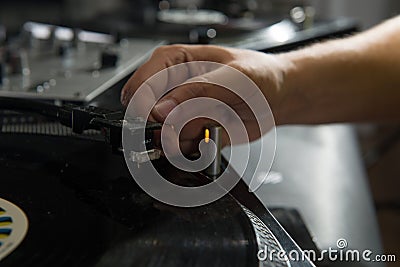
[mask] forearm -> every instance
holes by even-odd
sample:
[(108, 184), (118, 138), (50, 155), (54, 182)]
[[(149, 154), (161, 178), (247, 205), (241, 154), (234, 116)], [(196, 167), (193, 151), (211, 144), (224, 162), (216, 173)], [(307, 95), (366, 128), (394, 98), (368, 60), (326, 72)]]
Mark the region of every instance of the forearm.
[(279, 99), (274, 101), (273, 109), (275, 113), (277, 124), (293, 124), (360, 121), (378, 121), (400, 119), (400, 18), (395, 18), (375, 28), (361, 34), (344, 39), (319, 44), (300, 50), (277, 56), (285, 63), (283, 82), (280, 91)]

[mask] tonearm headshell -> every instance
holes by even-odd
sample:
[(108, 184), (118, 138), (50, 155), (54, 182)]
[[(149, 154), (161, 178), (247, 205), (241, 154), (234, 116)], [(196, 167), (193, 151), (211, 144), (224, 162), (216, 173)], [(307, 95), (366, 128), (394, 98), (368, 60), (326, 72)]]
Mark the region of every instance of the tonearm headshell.
[[(80, 106), (73, 104), (56, 105), (49, 102), (25, 99), (5, 97), (0, 97), (0, 110), (6, 110), (19, 111), (39, 114), (47, 118), (55, 120), (59, 122), (63, 125), (71, 128), (74, 133), (81, 134), (87, 130), (99, 130), (104, 137), (105, 142), (109, 144), (112, 148), (113, 152), (118, 153), (123, 153), (122, 142), (122, 131), (124, 126), (131, 131), (133, 137), (145, 131), (145, 140), (142, 138), (132, 138), (132, 140), (137, 140), (137, 144), (133, 144), (133, 151), (130, 152), (131, 156), (131, 160), (140, 163), (160, 158), (160, 151), (154, 145), (153, 135), (154, 131), (161, 129), (162, 125), (159, 123), (146, 121), (141, 118), (135, 118), (128, 121), (124, 120), (124, 111), (113, 111), (93, 106)], [(146, 149), (143, 152), (143, 146)]]

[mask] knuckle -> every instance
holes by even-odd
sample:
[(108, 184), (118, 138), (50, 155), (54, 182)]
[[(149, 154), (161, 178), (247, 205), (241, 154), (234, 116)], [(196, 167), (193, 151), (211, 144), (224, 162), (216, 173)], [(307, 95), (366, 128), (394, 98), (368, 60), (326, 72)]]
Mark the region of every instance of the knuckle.
[(154, 50), (153, 55), (158, 55), (164, 53), (164, 52), (166, 48), (166, 46), (161, 46), (159, 47), (158, 47)]
[(152, 55), (152, 58), (165, 58), (165, 60), (167, 64), (167, 66), (178, 64), (186, 62), (193, 60), (192, 59), (188, 50), (187, 45), (178, 44), (175, 44), (171, 45), (161, 46), (155, 49)]
[(235, 61), (233, 61), (229, 63), (228, 66), (233, 68), (243, 73), (245, 73), (245, 69), (243, 65), (244, 64), (241, 64)]
[(184, 49), (184, 45), (174, 44), (172, 45), (164, 45), (156, 48), (153, 53), (155, 55), (161, 55), (167, 53), (175, 52), (176, 51), (180, 51)]
[(175, 54), (175, 60), (177, 64), (186, 62), (191, 61), (192, 61), (192, 59), (186, 45), (176, 44), (170, 47), (171, 51), (173, 51)]

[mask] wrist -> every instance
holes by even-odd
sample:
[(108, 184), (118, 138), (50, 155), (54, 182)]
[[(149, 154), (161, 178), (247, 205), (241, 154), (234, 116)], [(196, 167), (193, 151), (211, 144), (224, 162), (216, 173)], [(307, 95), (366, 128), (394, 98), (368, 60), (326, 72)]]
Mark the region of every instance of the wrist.
[(276, 99), (271, 104), (275, 119), (276, 126), (295, 123), (295, 117), (298, 112), (304, 105), (300, 91), (301, 85), (300, 87), (302, 77), (300, 71), (300, 67), (296, 59), (297, 56), (294, 56), (292, 51), (292, 53), (288, 53), (280, 54), (276, 55), (276, 60), (280, 61), (280, 65), (279, 72), (280, 70), (281, 81), (278, 83)]

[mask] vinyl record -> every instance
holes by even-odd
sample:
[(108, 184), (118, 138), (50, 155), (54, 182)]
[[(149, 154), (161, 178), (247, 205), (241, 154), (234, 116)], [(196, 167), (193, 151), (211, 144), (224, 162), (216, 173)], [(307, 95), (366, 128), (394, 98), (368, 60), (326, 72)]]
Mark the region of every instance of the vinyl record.
[[(17, 249), (1, 261), (1, 266), (259, 266), (257, 258), (258, 247), (255, 232), (248, 215), (236, 201), (228, 195), (218, 201), (203, 207), (187, 209), (168, 206), (154, 200), (140, 190), (129, 175), (121, 156), (111, 154), (108, 147), (101, 143), (70, 137), (56, 137), (32, 135), (11, 135), (3, 134), (0, 139), (0, 167), (1, 179), (0, 196), (18, 206), (25, 212), (29, 222), (29, 229), (25, 238)], [(177, 171), (161, 161), (164, 172), (190, 184), (202, 182), (194, 175)]]

